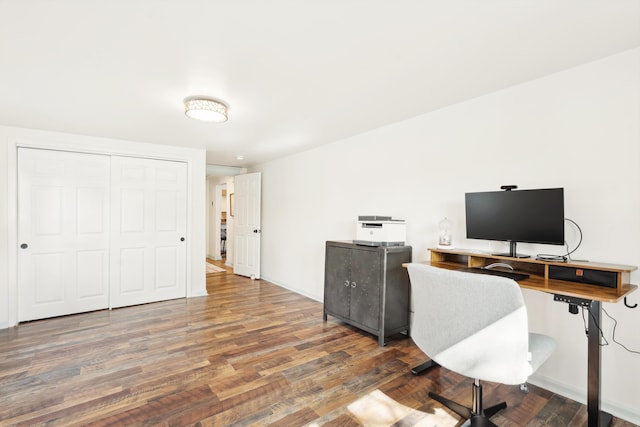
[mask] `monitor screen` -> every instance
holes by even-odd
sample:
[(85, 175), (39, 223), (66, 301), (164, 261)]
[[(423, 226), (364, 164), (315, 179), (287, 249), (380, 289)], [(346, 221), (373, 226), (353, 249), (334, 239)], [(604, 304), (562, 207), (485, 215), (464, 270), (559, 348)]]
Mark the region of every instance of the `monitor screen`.
[(467, 238), (477, 239), (561, 245), (565, 244), (564, 233), (564, 211), (563, 188), (522, 190), (465, 193), (466, 225)]

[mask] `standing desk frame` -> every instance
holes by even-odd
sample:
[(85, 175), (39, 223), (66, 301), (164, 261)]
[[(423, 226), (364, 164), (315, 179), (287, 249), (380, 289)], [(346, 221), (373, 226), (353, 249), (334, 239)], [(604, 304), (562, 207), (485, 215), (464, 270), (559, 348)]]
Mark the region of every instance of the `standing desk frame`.
[[(529, 278), (517, 282), (521, 288), (535, 290), (563, 297), (570, 304), (573, 298), (580, 300), (582, 306), (587, 308), (589, 315), (588, 329), (587, 396), (588, 427), (601, 427), (608, 426), (612, 419), (612, 415), (601, 410), (600, 403), (601, 375), (601, 351), (600, 332), (603, 302), (617, 303), (639, 287), (630, 283), (630, 273), (638, 268), (634, 266), (586, 262), (572, 262), (566, 263), (517, 258), (463, 251), (435, 249), (430, 249), (431, 255), (430, 264), (437, 267), (451, 269), (460, 269), (466, 267), (482, 267), (495, 262), (510, 264), (515, 271), (529, 274)], [(548, 278), (551, 265), (574, 270), (589, 270), (615, 273), (615, 282), (604, 286)], [(418, 374), (438, 365), (430, 360), (412, 369), (412, 373)]]

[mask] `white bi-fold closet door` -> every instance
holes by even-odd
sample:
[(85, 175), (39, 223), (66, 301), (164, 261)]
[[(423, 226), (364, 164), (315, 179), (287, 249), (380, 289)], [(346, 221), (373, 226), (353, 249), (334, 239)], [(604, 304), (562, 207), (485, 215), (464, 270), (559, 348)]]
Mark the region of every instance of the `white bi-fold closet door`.
[(186, 164), (181, 162), (25, 148), (18, 149), (18, 320), (23, 321), (182, 297), (186, 295)]

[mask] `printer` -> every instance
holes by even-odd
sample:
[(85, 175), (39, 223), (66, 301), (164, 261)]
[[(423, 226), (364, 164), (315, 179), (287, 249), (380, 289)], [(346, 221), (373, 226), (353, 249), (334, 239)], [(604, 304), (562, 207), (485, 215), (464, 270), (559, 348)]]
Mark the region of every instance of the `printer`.
[(357, 223), (356, 238), (353, 242), (360, 245), (373, 246), (404, 246), (406, 238), (406, 224), (404, 220), (394, 219), (388, 216), (359, 216)]

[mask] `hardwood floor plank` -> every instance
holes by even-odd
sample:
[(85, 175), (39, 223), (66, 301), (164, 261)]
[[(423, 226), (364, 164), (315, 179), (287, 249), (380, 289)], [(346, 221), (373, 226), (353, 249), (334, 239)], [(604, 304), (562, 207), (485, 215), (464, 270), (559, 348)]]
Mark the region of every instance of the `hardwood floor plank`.
[[(228, 273), (207, 274), (208, 296), (170, 301), (29, 322), (0, 332), (0, 426), (140, 426), (155, 425), (178, 426), (356, 426), (360, 424), (347, 409), (348, 404), (378, 389), (400, 404), (425, 412), (432, 412), (442, 406), (428, 397), (430, 390), (467, 404), (471, 402), (471, 380), (440, 367), (417, 377), (410, 374), (410, 368), (423, 362), (425, 357), (409, 338), (396, 336), (383, 348), (378, 347), (376, 337), (333, 319), (322, 322), (322, 304), (264, 281), (255, 281)], [(529, 395), (521, 394), (516, 386), (485, 383), (485, 402), (507, 400), (508, 408), (494, 418), (499, 425), (510, 426), (561, 425), (586, 426), (585, 406), (533, 386)], [(631, 427), (630, 423), (614, 418), (613, 427)]]
[(266, 420), (261, 420), (259, 425), (264, 426), (299, 426), (304, 425), (318, 418), (318, 414), (309, 408), (305, 407), (295, 413), (289, 414), (271, 423), (269, 422), (265, 423)]
[(569, 426), (576, 413), (580, 407), (579, 403), (562, 398), (560, 396), (552, 395), (540, 412), (537, 413), (531, 420), (529, 424), (533, 427), (539, 426), (558, 425), (564, 425)]

